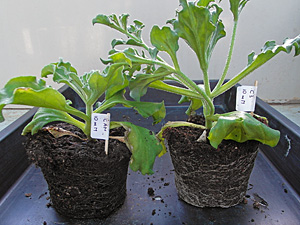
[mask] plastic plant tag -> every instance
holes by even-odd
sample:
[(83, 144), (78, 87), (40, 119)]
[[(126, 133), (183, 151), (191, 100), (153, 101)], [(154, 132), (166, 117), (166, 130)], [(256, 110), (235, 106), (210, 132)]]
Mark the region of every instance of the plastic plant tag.
[(97, 139), (109, 140), (109, 132), (110, 118), (110, 114), (104, 114), (94, 113), (92, 114), (91, 125), (91, 137)]
[(236, 105), (236, 110), (239, 111), (252, 112), (255, 110), (256, 98), (257, 90), (257, 86), (239, 86), (238, 88), (237, 86)]

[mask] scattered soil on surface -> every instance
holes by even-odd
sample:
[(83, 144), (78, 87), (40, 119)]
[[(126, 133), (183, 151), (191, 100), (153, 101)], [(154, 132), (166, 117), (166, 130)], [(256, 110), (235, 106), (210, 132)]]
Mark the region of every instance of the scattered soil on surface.
[(155, 193), (153, 188), (151, 187), (149, 187), (147, 191), (148, 195), (150, 196), (154, 196), (154, 192)]

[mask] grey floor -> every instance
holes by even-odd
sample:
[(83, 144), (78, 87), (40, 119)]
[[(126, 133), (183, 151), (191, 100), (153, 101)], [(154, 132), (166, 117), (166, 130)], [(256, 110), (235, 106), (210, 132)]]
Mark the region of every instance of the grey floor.
[[(299, 126), (300, 126), (300, 104), (276, 104), (274, 105), (270, 105), (274, 108), (288, 118)], [(28, 111), (29, 109), (24, 108), (6, 109), (4, 107), (3, 112), (3, 113), (5, 120), (4, 122), (0, 123), (0, 131), (2, 130), (18, 118), (20, 117)]]

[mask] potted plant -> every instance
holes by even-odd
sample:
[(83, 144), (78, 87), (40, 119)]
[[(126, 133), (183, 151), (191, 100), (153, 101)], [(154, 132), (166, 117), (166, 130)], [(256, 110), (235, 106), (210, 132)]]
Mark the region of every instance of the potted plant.
[[(148, 87), (173, 93), (183, 96), (178, 103), (191, 102), (186, 113), (192, 117), (186, 122), (169, 122), (162, 128), (158, 135), (163, 146), (167, 141), (175, 171), (175, 181), (179, 197), (190, 204), (200, 207), (229, 207), (240, 203), (245, 195), (249, 177), (253, 167), (259, 142), (274, 147), (279, 140), (280, 132), (269, 128), (267, 118), (245, 112), (236, 111), (217, 114), (213, 103), (214, 99), (234, 86), (240, 81), (280, 52), (290, 53), (295, 48), (295, 56), (300, 55), (300, 35), (292, 39), (285, 39), (283, 45), (278, 45), (273, 41), (267, 41), (259, 54), (251, 53), (248, 57), (248, 65), (234, 77), (226, 81), (226, 77), (232, 57), (239, 17), (248, 0), (230, 0), (230, 10), (233, 15), (234, 23), (229, 50), (225, 67), (215, 87), (211, 88), (208, 71), (210, 58), (217, 42), (226, 35), (223, 22), (220, 17), (223, 10), (220, 5), (213, 0), (201, 0), (195, 1), (179, 0), (182, 9), (177, 12), (177, 18), (167, 21), (170, 26), (159, 27), (153, 26), (150, 35), (150, 40), (153, 47), (149, 47), (143, 40), (141, 34), (144, 24), (136, 19), (133, 25), (127, 26), (128, 14), (107, 16), (100, 14), (92, 22), (106, 25), (126, 35), (128, 40), (113, 40), (110, 55), (122, 53), (133, 65), (130, 70), (125, 71), (130, 78), (131, 97), (138, 101), (147, 91)], [(181, 69), (177, 58), (178, 44), (179, 39), (183, 39), (191, 49), (196, 54), (203, 77), (203, 85), (198, 85), (187, 76)], [(168, 63), (158, 53), (165, 52), (170, 57), (172, 64)], [(194, 112), (203, 106), (203, 122)], [(111, 58), (102, 62), (113, 65), (116, 61)], [(121, 50), (115, 48), (121, 45), (129, 45), (129, 47)], [(165, 82), (170, 81), (180, 86)], [(166, 153), (166, 149), (161, 154)]]
[[(128, 107), (132, 107), (144, 117), (152, 116), (155, 124), (165, 116), (164, 102), (156, 103), (130, 101), (123, 96), (129, 83), (122, 71), (126, 66), (130, 66), (130, 62), (117, 54), (112, 57), (120, 62), (105, 68), (104, 72), (92, 71), (81, 76), (78, 75), (76, 70), (70, 63), (61, 61), (43, 67), (41, 74), (42, 78), (52, 75), (53, 81), (67, 85), (79, 95), (86, 107), (84, 112), (72, 107), (72, 103), (68, 100), (57, 90), (47, 85), (43, 79), (38, 79), (34, 76), (22, 76), (11, 79), (0, 92), (0, 118), (3, 122), (2, 110), (6, 104), (16, 104), (40, 107), (31, 121), (24, 129), (22, 134), (28, 136), (25, 146), (29, 159), (41, 168), (47, 182), (53, 207), (62, 215), (75, 218), (103, 218), (115, 211), (123, 204), (126, 196), (126, 183), (129, 160), (131, 169), (135, 171), (139, 170), (143, 174), (153, 174), (152, 168), (155, 158), (162, 151), (162, 147), (152, 131), (125, 121), (110, 121), (110, 137), (109, 141), (100, 140), (91, 138), (91, 133), (98, 117), (92, 117), (93, 113), (100, 113), (118, 104), (122, 104)], [(105, 153), (105, 142), (109, 151)], [(107, 127), (109, 120), (102, 124)], [(99, 99), (104, 94), (105, 98)]]

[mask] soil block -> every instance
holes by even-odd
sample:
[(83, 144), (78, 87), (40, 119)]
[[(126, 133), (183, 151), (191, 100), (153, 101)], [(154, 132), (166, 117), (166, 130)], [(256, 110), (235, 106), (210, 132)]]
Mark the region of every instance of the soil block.
[(165, 130), (164, 134), (168, 143), (168, 147), (175, 170), (175, 182), (178, 194), (181, 199), (190, 204), (199, 207), (218, 207), (227, 208), (241, 203), (244, 199), (248, 187), (248, 183), (254, 164), (255, 159), (258, 151), (258, 142), (254, 141), (249, 141), (241, 144), (233, 141), (224, 141), (219, 145), (218, 149), (213, 148), (208, 142), (196, 142), (204, 130), (187, 127), (178, 127)]
[[(107, 156), (104, 151), (104, 141), (100, 140), (85, 141), (73, 136), (66, 136), (55, 138), (47, 131), (40, 131), (33, 136), (29, 135), (25, 145), (29, 159), (33, 161), (38, 167), (40, 167), (47, 182), (53, 207), (62, 215), (73, 218), (105, 218), (118, 209), (124, 202), (127, 192), (126, 185), (128, 166), (131, 154), (125, 144), (115, 140), (111, 140), (109, 144), (109, 153)], [(71, 125), (59, 123), (54, 126), (70, 131), (75, 134), (83, 136), (78, 128)]]

